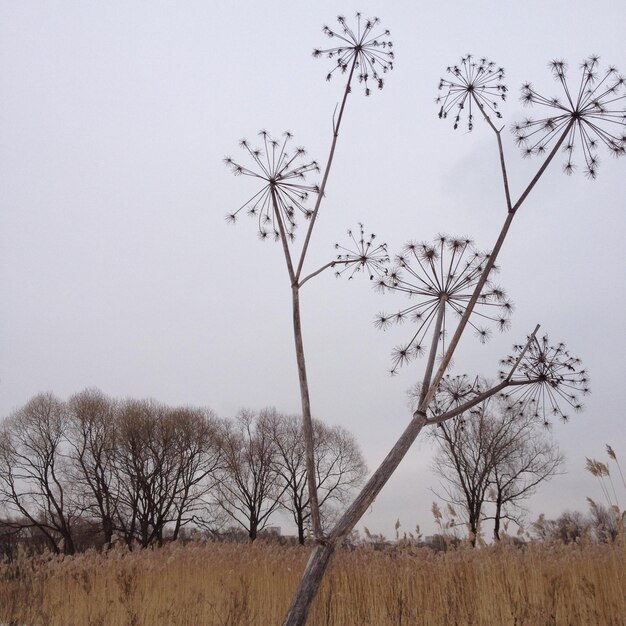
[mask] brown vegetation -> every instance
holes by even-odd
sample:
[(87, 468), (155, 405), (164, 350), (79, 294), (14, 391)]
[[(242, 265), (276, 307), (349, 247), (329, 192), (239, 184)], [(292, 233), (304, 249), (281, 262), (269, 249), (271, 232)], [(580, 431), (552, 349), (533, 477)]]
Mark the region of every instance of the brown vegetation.
[[(337, 550), (310, 616), (310, 624), (357, 625), (418, 624), (529, 625), (620, 625), (626, 612), (626, 547), (624, 542), (597, 544), (585, 540), (572, 544), (533, 542), (519, 549), (509, 542), (477, 550), (464, 548), (442, 552), (410, 545), (379, 548), (370, 545)], [(170, 544), (160, 550), (89, 552), (71, 557), (59, 555), (21, 556), (10, 563), (0, 564), (0, 623), (57, 626), (188, 625), (268, 625), (280, 623), (307, 559), (308, 549), (298, 546), (285, 546), (259, 541), (253, 544), (217, 543)]]

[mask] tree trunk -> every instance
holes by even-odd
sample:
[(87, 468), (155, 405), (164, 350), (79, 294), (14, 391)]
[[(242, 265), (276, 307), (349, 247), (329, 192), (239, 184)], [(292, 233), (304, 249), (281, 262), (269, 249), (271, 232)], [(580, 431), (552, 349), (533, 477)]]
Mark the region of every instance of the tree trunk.
[(113, 521), (108, 517), (104, 517), (102, 521), (102, 526), (103, 538), (108, 550), (113, 544), (113, 531), (114, 533), (113, 525)]
[(297, 518), (298, 536), (299, 544), (304, 546), (305, 540), (305, 534), (304, 521), (302, 512), (299, 508), (297, 511)]
[(63, 551), (64, 555), (74, 555), (76, 550), (75, 549), (75, 545), (70, 533), (66, 531), (63, 535)]
[(500, 497), (498, 497), (496, 501), (496, 509), (494, 519), (494, 539), (499, 542), (500, 539), (500, 524), (502, 504)]

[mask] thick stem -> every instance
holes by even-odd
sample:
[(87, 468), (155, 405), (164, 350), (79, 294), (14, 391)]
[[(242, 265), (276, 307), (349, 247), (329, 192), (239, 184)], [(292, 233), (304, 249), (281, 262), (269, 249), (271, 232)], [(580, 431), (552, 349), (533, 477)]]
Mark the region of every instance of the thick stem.
[(417, 437), (427, 420), (425, 415), (418, 415), (413, 417), (411, 421), (394, 446), (351, 505), (341, 517), (332, 530), (326, 543), (315, 546), (312, 552), (284, 622), (282, 626), (303, 626), (306, 622), (309, 608), (316, 594), (333, 551), (338, 542), (350, 532), (367, 510), (400, 463)]
[(324, 544), (317, 544), (313, 549), (311, 553), (299, 585), (287, 614), (283, 622), (283, 626), (301, 626), (305, 624), (311, 603), (315, 596), (320, 585), (332, 554), (335, 548), (334, 544), (330, 543)]
[(443, 320), (447, 298), (447, 296), (443, 296), (439, 304), (440, 307), (438, 313), (432, 337), (429, 357), (423, 378), (420, 396), (420, 400), (419, 404), (421, 405), (429, 387), (438, 346)]
[(523, 192), (520, 197), (510, 211), (515, 211), (520, 207), (541, 177), (552, 160), (565, 139), (574, 123), (575, 119), (572, 119), (565, 128), (561, 136), (542, 165), (526, 188)]
[(279, 234), (286, 263), (290, 281), (292, 285), (296, 282), (287, 235), (282, 219), (277, 201), (275, 188), (271, 187), (271, 193), (275, 219), (278, 224), (279, 230)]
[(314, 452), (314, 436), (311, 412), (307, 374), (302, 336), (299, 297), (299, 289), (298, 285), (292, 285), (292, 292), (293, 324), (296, 355), (302, 406), (303, 432), (304, 436), (307, 474), (307, 481), (309, 496), (309, 503), (311, 511), (311, 520), (314, 538), (319, 541), (322, 537), (322, 531), (317, 492)]

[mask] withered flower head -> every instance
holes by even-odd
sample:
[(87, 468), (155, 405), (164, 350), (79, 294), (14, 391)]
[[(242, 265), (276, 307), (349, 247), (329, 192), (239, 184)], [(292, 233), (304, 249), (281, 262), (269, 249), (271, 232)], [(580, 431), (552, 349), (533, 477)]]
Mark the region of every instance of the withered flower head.
[(599, 162), (598, 150), (602, 145), (615, 157), (623, 156), (626, 151), (626, 81), (613, 66), (602, 73), (598, 71), (599, 57), (591, 56), (581, 63), (581, 76), (577, 85), (567, 84), (567, 64), (558, 59), (549, 64), (555, 79), (561, 86), (564, 92), (563, 98), (541, 96), (530, 83), (523, 84), (521, 99), (525, 105), (539, 105), (552, 110), (547, 116), (539, 119), (529, 118), (514, 125), (512, 131), (525, 156), (542, 154), (558, 142), (563, 132), (569, 129), (562, 145), (567, 158), (562, 169), (570, 175), (576, 168), (573, 158), (576, 150), (580, 150), (585, 164), (585, 174), (592, 179), (596, 179)]
[(440, 383), (429, 407), (429, 412), (433, 416), (439, 416), (470, 401), (482, 392), (486, 386), (486, 382), (479, 377), (470, 378), (467, 374), (453, 376), (448, 374), (443, 377)]
[(280, 238), (280, 224), (282, 223), (287, 237), (293, 239), (296, 226), (296, 211), (300, 212), (308, 219), (313, 212), (305, 206), (310, 193), (319, 193), (319, 187), (306, 183), (306, 175), (312, 171), (319, 172), (318, 163), (304, 159), (306, 152), (301, 146), (289, 151), (288, 144), (294, 137), (286, 131), (282, 141), (273, 140), (266, 131), (260, 131), (264, 149), (252, 149), (249, 142), (245, 139), (240, 141), (240, 147), (247, 152), (253, 163), (250, 167), (244, 167), (228, 156), (224, 161), (234, 174), (252, 177), (258, 179), (262, 187), (238, 209), (226, 216), (227, 221), (235, 222), (240, 212), (245, 209), (248, 215), (257, 216), (260, 239), (265, 239), (272, 234), (276, 240)]
[[(392, 291), (405, 293), (416, 302), (394, 314), (380, 313), (375, 320), (376, 327), (385, 329), (393, 323), (400, 324), (408, 322), (411, 329), (411, 336), (407, 344), (396, 347), (393, 353), (391, 373), (395, 374), (399, 367), (425, 352), (427, 345), (427, 333), (443, 307), (443, 321), (440, 336), (433, 339), (440, 344), (442, 355), (445, 351), (446, 330), (451, 314), (455, 320), (463, 315), (483, 271), (489, 255), (477, 251), (471, 240), (440, 235), (433, 243), (408, 243), (401, 254), (396, 257), (396, 266), (376, 282), (381, 292)], [(508, 329), (513, 306), (502, 288), (487, 280), (468, 322), (482, 343), (488, 339), (491, 331), (487, 324), (493, 322), (501, 330)]]
[[(589, 377), (586, 370), (582, 369), (580, 360), (571, 356), (563, 343), (551, 345), (547, 335), (541, 339), (533, 338), (511, 380), (519, 384), (503, 395), (509, 400), (509, 408), (523, 412), (530, 411), (533, 417), (542, 421), (545, 426), (549, 426), (551, 416), (558, 416), (564, 421), (568, 421), (567, 406), (579, 412), (583, 407), (579, 399), (580, 394), (589, 394)], [(524, 346), (515, 345), (513, 354), (501, 361), (501, 366), (510, 368), (515, 364)], [(500, 372), (501, 379), (507, 378), (509, 373), (505, 369)]]
[(384, 82), (381, 74), (393, 69), (394, 54), (392, 50), (393, 46), (392, 42), (386, 38), (390, 36), (390, 31), (379, 28), (379, 18), (363, 19), (361, 13), (356, 13), (356, 26), (350, 27), (343, 15), (336, 18), (340, 28), (333, 30), (327, 26), (323, 26), (323, 32), (330, 38), (336, 41), (338, 45), (334, 47), (314, 49), (313, 56), (318, 57), (324, 56), (335, 61), (333, 69), (326, 76), (329, 81), (337, 70), (341, 73), (349, 72), (351, 79), (353, 71), (357, 75), (359, 82), (363, 84), (366, 96), (371, 94), (370, 81), (374, 82), (379, 89), (383, 88)]
[(460, 65), (449, 66), (446, 70), (450, 78), (440, 78), (439, 90), (445, 92), (435, 100), (440, 105), (439, 118), (446, 119), (451, 110), (454, 114), (454, 129), (458, 128), (463, 112), (467, 109), (467, 119), (469, 132), (473, 129), (474, 115), (472, 108), (473, 104), (478, 104), (479, 108), (488, 116), (492, 113), (499, 118), (498, 103), (506, 99), (507, 87), (503, 82), (505, 70), (485, 58), (476, 59), (469, 54), (461, 58)]
[(349, 247), (343, 246), (338, 243), (335, 244), (335, 249), (339, 251), (335, 265), (336, 269), (335, 275), (339, 277), (345, 273), (349, 273), (349, 279), (353, 278), (356, 273), (363, 271), (369, 275), (370, 280), (384, 275), (386, 271), (385, 265), (390, 262), (387, 250), (387, 245), (383, 243), (376, 245), (375, 241), (376, 235), (372, 233), (366, 238), (363, 223), (358, 223), (359, 228), (358, 233), (348, 229), (347, 233), (350, 239)]

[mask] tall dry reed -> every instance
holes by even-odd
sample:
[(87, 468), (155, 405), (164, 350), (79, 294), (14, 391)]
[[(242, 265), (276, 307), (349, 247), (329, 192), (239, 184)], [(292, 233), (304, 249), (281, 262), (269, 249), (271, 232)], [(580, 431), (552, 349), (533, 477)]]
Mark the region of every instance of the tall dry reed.
[[(410, 546), (379, 550), (370, 546), (339, 550), (333, 558), (332, 568), (315, 603), (310, 623), (314, 625), (471, 625), (534, 626), (549, 625), (622, 625), (626, 623), (626, 549), (623, 540), (614, 544), (528, 544), (522, 549), (506, 543), (480, 549), (460, 549), (444, 552)], [(86, 553), (73, 557), (21, 556), (11, 563), (0, 564), (0, 623), (39, 626), (270, 625), (280, 623), (308, 556), (308, 549), (257, 542), (253, 544), (172, 544), (160, 550), (128, 553), (117, 549), (106, 554)]]

